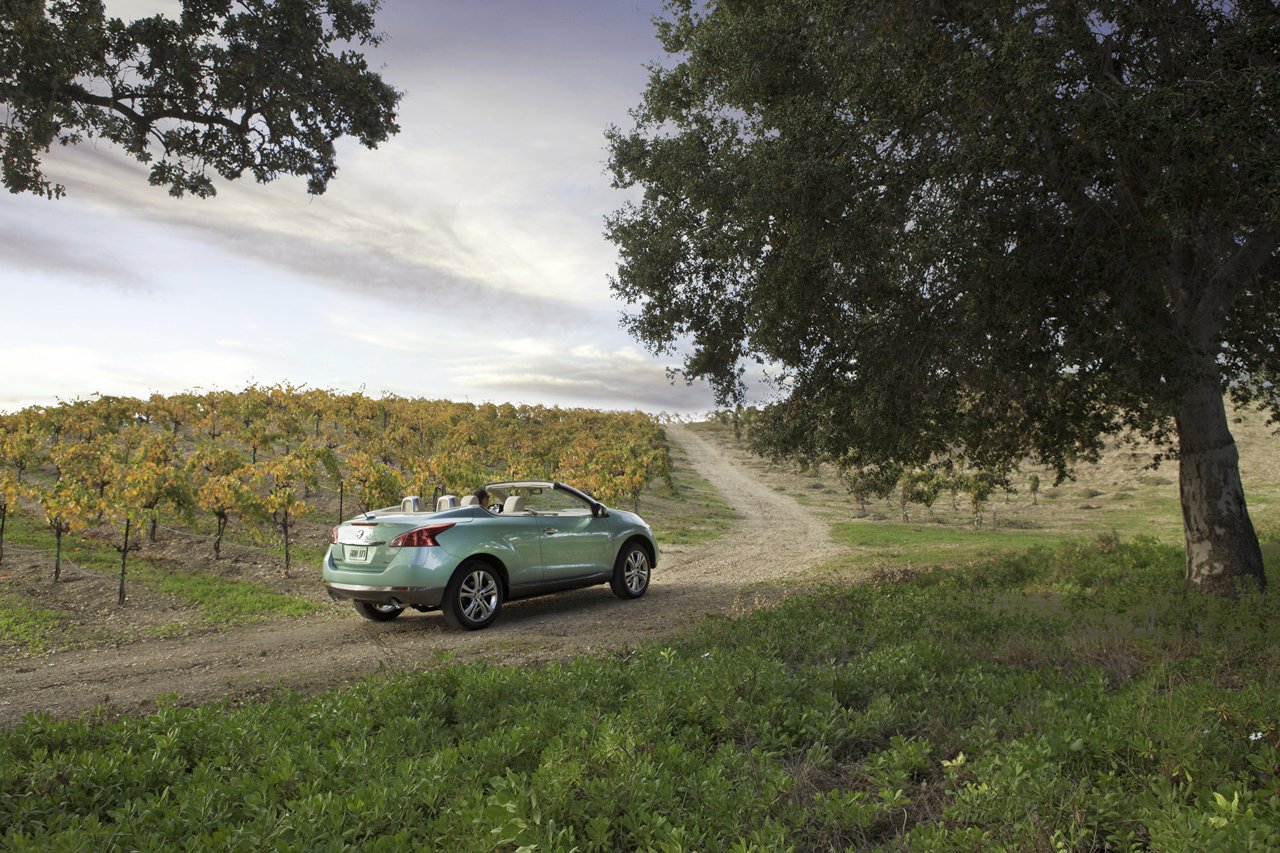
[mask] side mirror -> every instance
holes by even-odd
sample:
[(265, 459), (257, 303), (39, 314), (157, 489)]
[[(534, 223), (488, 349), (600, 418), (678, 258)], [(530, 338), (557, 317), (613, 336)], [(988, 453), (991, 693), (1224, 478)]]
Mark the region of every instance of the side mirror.
[(608, 514), (606, 507), (602, 504), (594, 504), (592, 508), (593, 516), (598, 517), (606, 517)]

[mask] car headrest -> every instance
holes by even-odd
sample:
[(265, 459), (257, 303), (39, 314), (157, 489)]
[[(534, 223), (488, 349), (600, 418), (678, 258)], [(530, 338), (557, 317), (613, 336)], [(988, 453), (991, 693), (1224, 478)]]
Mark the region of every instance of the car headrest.
[(436, 511), (440, 511), (457, 508), (459, 505), (458, 497), (454, 495), (443, 495), (437, 500), (436, 507)]
[(477, 496), (473, 494), (468, 494), (470, 495), (463, 496), (461, 500), (461, 506), (465, 507), (472, 506), (478, 506), (480, 502)]
[(515, 495), (507, 498), (503, 506), (503, 514), (521, 513), (525, 511), (525, 499), (521, 496)]

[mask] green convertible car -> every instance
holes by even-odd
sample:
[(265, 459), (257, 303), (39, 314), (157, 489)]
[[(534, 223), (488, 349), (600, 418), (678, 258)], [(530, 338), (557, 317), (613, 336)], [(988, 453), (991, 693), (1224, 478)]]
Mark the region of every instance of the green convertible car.
[(373, 511), (334, 527), (323, 567), (323, 582), (334, 599), (350, 599), (361, 616), (377, 621), (393, 620), (408, 606), (420, 611), (440, 609), (451, 624), (468, 629), (484, 628), (494, 620), (505, 600), (607, 583), (620, 599), (635, 599), (645, 594), (660, 552), (649, 526), (636, 514), (607, 507), (586, 493), (552, 480), (492, 483), (461, 500), (451, 494), (439, 497), (434, 508), (422, 508), (418, 497), (406, 497), (400, 506)]

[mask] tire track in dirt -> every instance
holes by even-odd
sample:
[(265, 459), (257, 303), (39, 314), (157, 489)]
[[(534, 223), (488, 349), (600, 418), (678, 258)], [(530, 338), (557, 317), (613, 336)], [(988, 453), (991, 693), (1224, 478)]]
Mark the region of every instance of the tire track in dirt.
[(647, 596), (635, 602), (619, 602), (604, 586), (506, 604), (496, 625), (479, 633), (447, 630), (440, 615), (409, 612), (393, 623), (377, 624), (363, 620), (348, 606), (316, 617), (259, 624), (172, 640), (150, 640), (112, 648), (82, 649), (3, 664), (0, 682), (0, 726), (11, 726), (28, 713), (47, 712), (56, 717), (72, 716), (100, 705), (108, 715), (148, 710), (161, 697), (177, 695), (181, 704), (254, 698), (284, 687), (313, 693), (375, 671), (429, 668), (446, 652), (454, 659), (483, 659), (496, 663), (524, 664), (565, 658), (573, 654), (615, 652), (673, 635), (708, 614), (738, 612), (761, 583), (775, 582), (804, 571), (841, 552), (830, 540), (827, 524), (786, 496), (777, 494), (732, 461), (720, 448), (682, 425), (667, 426), (668, 437), (685, 449), (697, 473), (714, 485), (741, 516), (729, 534), (713, 542), (665, 548)]

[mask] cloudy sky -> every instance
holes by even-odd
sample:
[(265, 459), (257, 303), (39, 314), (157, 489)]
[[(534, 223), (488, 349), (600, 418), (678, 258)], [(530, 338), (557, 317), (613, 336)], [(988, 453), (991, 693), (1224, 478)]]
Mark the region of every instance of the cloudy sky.
[[(215, 200), (177, 199), (147, 185), (144, 167), (91, 141), (48, 156), (45, 171), (67, 186), (68, 197), (57, 201), (0, 193), (0, 303), (5, 321), (0, 346), (0, 411), (98, 393), (138, 395), (275, 382), (409, 396), (696, 412), (713, 404), (705, 385), (670, 384), (665, 361), (651, 357), (622, 331), (607, 282), (617, 256), (602, 234), (604, 216), (622, 204), (626, 195), (609, 187), (603, 133), (610, 124), (626, 125), (646, 81), (645, 63), (662, 58), (651, 21), (661, 0), (387, 0), (378, 20), (389, 39), (368, 57), (390, 83), (403, 91), (399, 135), (374, 152), (349, 143), (341, 148), (340, 171), (324, 196), (309, 197), (301, 180), (219, 182)], [(177, 0), (107, 0), (107, 14), (130, 18), (177, 7)]]

